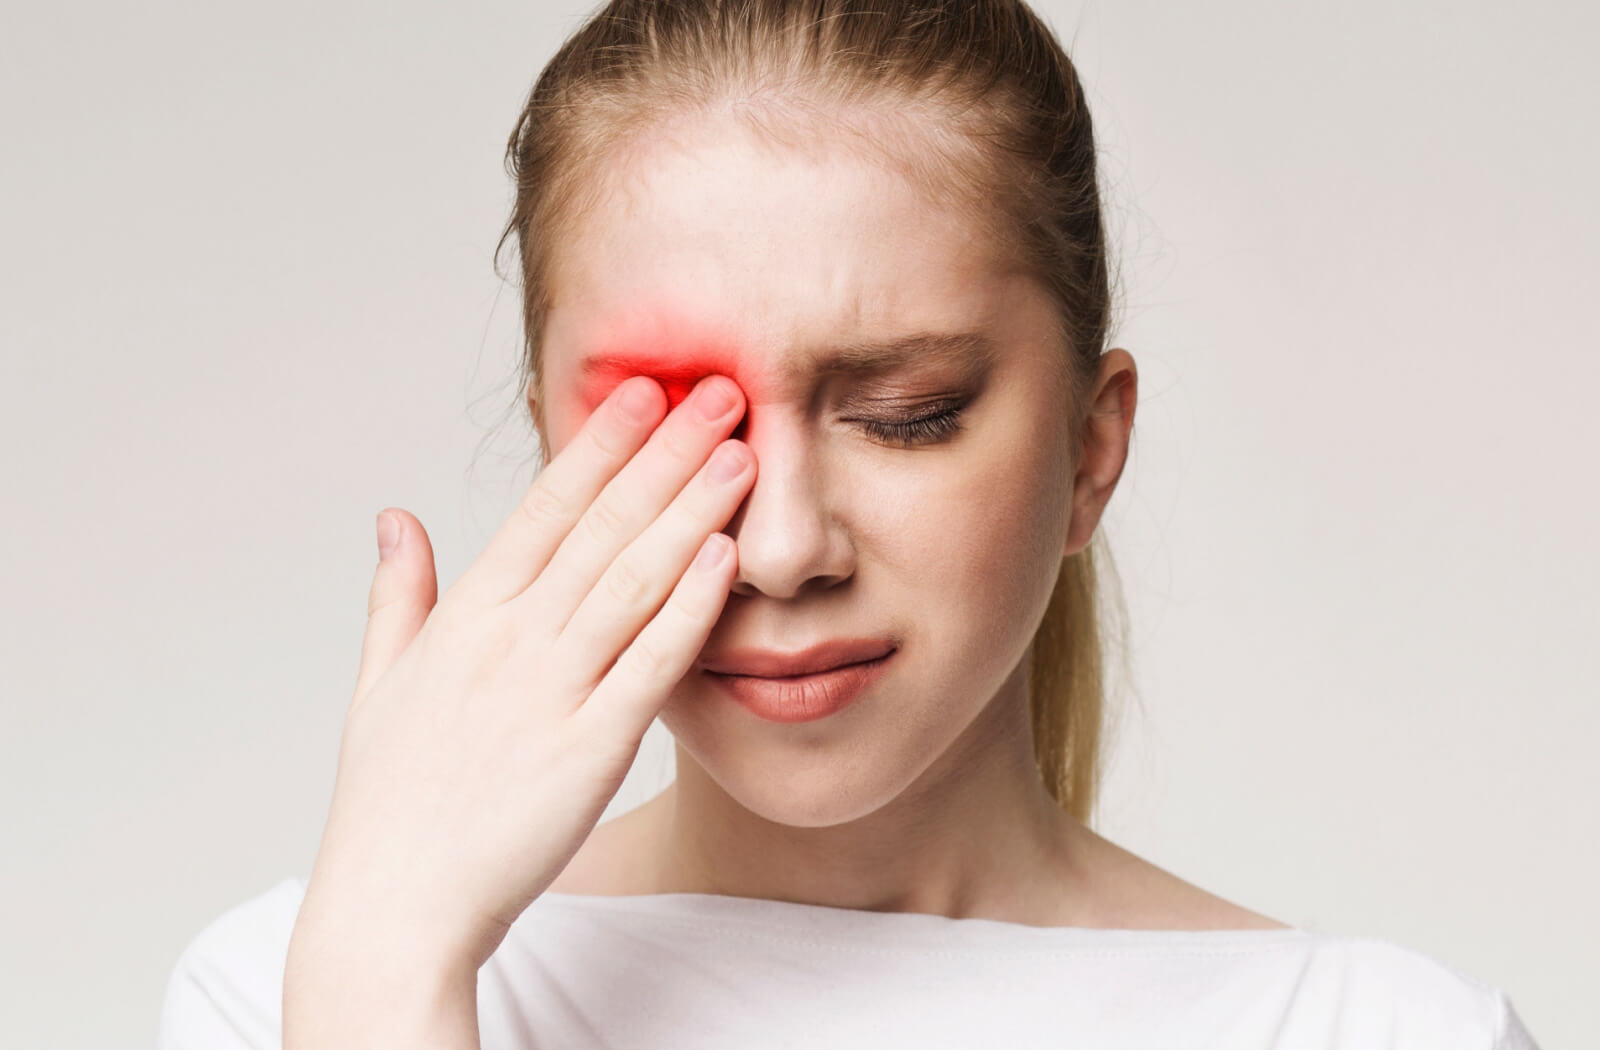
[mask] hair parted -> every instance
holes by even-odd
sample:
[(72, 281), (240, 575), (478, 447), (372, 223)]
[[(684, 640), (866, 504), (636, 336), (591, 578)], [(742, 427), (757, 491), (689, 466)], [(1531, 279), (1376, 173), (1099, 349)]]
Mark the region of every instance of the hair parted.
[[(639, 137), (711, 115), (733, 116), (770, 145), (803, 151), (823, 142), (897, 169), (939, 206), (956, 210), (1045, 288), (1055, 303), (1064, 395), (1073, 434), (1082, 432), (1086, 395), (1109, 337), (1113, 303), (1091, 120), (1076, 70), (1050, 30), (1022, 0), (612, 0), (593, 13), (564, 43), (538, 76), (507, 143), (506, 166), (515, 183), (514, 205), (494, 255), (516, 236), (522, 294), (521, 388), (532, 393), (532, 421), (544, 445), (542, 346), (544, 324), (560, 280), (559, 246), (590, 211), (603, 205)], [(1107, 713), (1105, 646), (1114, 639), (1125, 652), (1126, 617), (1108, 548), (1099, 529), (1090, 544), (1064, 561), (1032, 644), (1029, 695), (1036, 761), (1045, 786), (1059, 805), (1089, 824), (1102, 776), (1102, 736)], [(1102, 613), (1117, 618), (1111, 636), (1103, 630)]]

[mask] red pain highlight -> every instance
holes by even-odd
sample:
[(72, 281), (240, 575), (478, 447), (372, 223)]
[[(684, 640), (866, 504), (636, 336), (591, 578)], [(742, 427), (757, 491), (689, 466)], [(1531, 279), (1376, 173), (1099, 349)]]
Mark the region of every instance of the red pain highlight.
[(635, 342), (623, 348), (601, 351), (586, 359), (582, 365), (580, 379), (582, 400), (591, 410), (607, 397), (614, 388), (633, 375), (644, 375), (656, 380), (663, 388), (668, 398), (669, 411), (687, 397), (704, 377), (714, 374), (726, 376), (738, 384), (749, 399), (751, 395), (750, 369), (738, 360), (737, 355), (723, 351), (686, 351), (680, 347), (667, 346), (643, 347)]

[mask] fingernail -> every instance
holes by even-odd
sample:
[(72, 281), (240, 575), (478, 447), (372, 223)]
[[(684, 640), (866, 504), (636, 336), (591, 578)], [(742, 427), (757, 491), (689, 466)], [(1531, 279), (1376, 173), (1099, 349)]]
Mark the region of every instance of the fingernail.
[(377, 540), (381, 561), (385, 559), (397, 548), (400, 538), (400, 529), (399, 524), (395, 516), (386, 511), (380, 513), (377, 517)]
[(728, 482), (736, 479), (743, 474), (746, 464), (743, 454), (733, 445), (722, 445), (714, 453), (709, 466), (709, 476), (713, 482)]
[(717, 567), (725, 560), (731, 548), (731, 543), (718, 532), (709, 537), (694, 561), (693, 566), (697, 570), (708, 571)]
[(734, 405), (736, 400), (734, 392), (726, 381), (710, 380), (700, 389), (698, 397), (700, 413), (705, 420), (713, 422), (723, 417)]
[(646, 419), (655, 403), (655, 394), (646, 383), (641, 382), (630, 385), (621, 395), (621, 407), (625, 415), (634, 422), (640, 422)]

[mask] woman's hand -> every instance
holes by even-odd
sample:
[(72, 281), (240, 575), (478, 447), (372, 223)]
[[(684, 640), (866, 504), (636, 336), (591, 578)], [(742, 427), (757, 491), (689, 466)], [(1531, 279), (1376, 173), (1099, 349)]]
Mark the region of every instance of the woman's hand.
[[(355, 693), (345, 721), (331, 806), (299, 920), (343, 942), (371, 936), (376, 951), (439, 953), (475, 971), (502, 942), (510, 925), (560, 874), (590, 834), (631, 768), (644, 734), (676, 684), (688, 672), (723, 608), (737, 566), (733, 542), (721, 533), (755, 479), (754, 456), (739, 440), (724, 440), (745, 412), (742, 392), (728, 377), (709, 376), (660, 424), (665, 398), (655, 380), (637, 376), (618, 386), (532, 484), (519, 506), (456, 583), (439, 600), (431, 546), (420, 521), (397, 510), (398, 544), (377, 566)], [(623, 408), (631, 395), (641, 395), (637, 415)], [(735, 468), (730, 477), (717, 476), (724, 461)]]

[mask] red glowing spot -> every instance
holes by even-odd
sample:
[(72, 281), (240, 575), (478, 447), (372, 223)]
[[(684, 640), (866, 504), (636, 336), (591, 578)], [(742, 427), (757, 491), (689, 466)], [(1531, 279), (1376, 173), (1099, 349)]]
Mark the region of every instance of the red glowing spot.
[[(718, 374), (735, 382), (743, 392), (747, 410), (760, 402), (770, 388), (764, 377), (769, 367), (748, 340), (748, 335), (709, 318), (716, 311), (711, 307), (691, 307), (654, 300), (613, 314), (602, 325), (589, 329), (578, 342), (569, 384), (555, 394), (570, 403), (579, 426), (624, 382), (635, 375), (655, 379), (667, 396), (669, 413), (685, 400), (705, 377)], [(741, 420), (733, 436), (741, 438), (745, 420)]]
[(667, 395), (669, 412), (688, 397), (703, 378), (715, 374), (727, 377), (739, 385), (749, 400), (752, 391), (751, 370), (747, 362), (741, 362), (737, 353), (721, 349), (689, 349), (682, 345), (659, 344), (646, 347), (634, 342), (615, 349), (602, 349), (584, 359), (580, 366), (579, 382), (583, 401), (592, 409), (605, 399), (615, 387), (636, 374), (657, 380)]
[(596, 403), (603, 400), (615, 387), (634, 375), (644, 375), (656, 380), (663, 388), (669, 400), (669, 411), (687, 397), (706, 375), (720, 374), (738, 381), (738, 370), (726, 361), (710, 358), (690, 360), (678, 355), (671, 356), (642, 354), (635, 351), (597, 355), (586, 362), (583, 368), (585, 391)]

